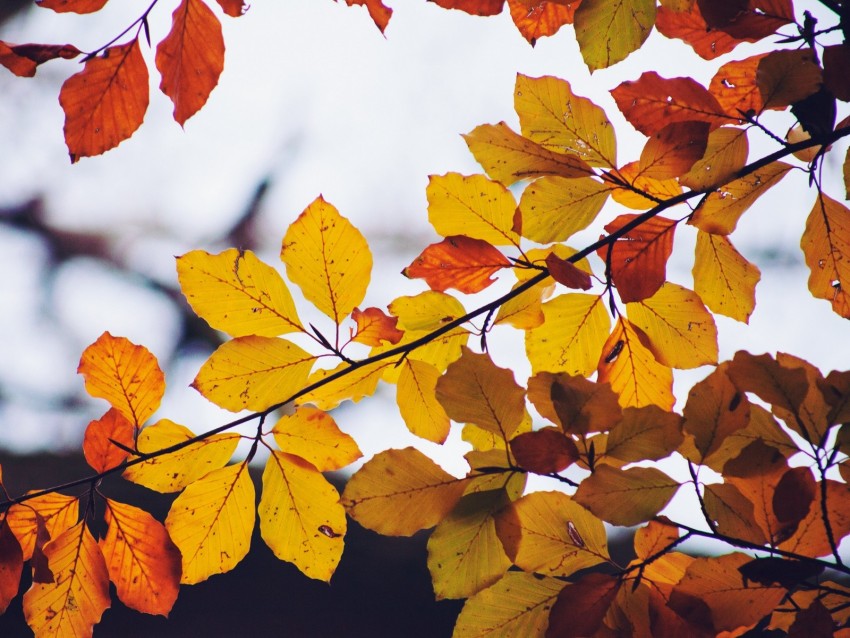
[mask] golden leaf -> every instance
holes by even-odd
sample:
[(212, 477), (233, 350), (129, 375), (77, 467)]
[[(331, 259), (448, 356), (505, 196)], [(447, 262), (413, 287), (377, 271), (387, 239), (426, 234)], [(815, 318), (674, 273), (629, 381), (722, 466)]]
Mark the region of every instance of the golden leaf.
[(606, 465), (599, 465), (592, 474), (581, 482), (574, 496), (574, 500), (603, 520), (618, 526), (631, 526), (648, 521), (666, 506), (679, 487), (679, 483), (656, 468), (638, 467), (622, 470)]
[(277, 443), (284, 452), (300, 457), (308, 462), (321, 472), (338, 470), (360, 458), (362, 454), (354, 439), (340, 430), (331, 415), (319, 409), (308, 406), (299, 406), (293, 414), (282, 416), (273, 427), (272, 432)]
[(411, 433), (430, 441), (442, 444), (448, 435), (450, 428), (450, 420), (442, 406), (436, 398), (436, 385), (441, 373), (434, 366), (419, 360), (407, 358), (404, 362), (398, 379), (396, 400), (402, 417)]
[(532, 183), (524, 190), (520, 200), (519, 211), (521, 218), (521, 235), (538, 243), (562, 242), (592, 223), (604, 205), (611, 191), (608, 185), (598, 180), (590, 178), (568, 179), (561, 177), (544, 177)]
[(761, 277), (760, 270), (741, 255), (726, 236), (709, 234), (698, 230), (693, 271), (695, 291), (710, 310), (716, 313), (747, 323), (755, 305), (755, 288)]
[(850, 250), (850, 210), (846, 206), (822, 193), (820, 193), (807, 220), (805, 231), (801, 239), (801, 247), (810, 271), (808, 286), (813, 296), (830, 301), (834, 312), (845, 318), (850, 318)]

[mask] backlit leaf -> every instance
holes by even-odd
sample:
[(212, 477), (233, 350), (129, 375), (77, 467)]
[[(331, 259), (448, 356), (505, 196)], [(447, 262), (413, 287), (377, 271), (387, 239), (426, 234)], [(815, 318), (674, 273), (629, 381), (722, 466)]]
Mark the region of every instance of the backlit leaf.
[(792, 410), (778, 406), (774, 406), (773, 413), (784, 421), (794, 430), (801, 434), (807, 439), (815, 442), (824, 441), (829, 427), (830, 408), (821, 389), (824, 383), (824, 378), (816, 367), (804, 360), (784, 353), (777, 353), (776, 360), (785, 369), (800, 369), (805, 373), (807, 390), (799, 408)]
[(725, 464), (730, 460), (740, 455), (742, 450), (755, 441), (761, 441), (772, 447), (782, 451), (785, 456), (791, 456), (799, 449), (773, 416), (761, 406), (756, 404), (750, 404), (750, 419), (748, 424), (726, 436), (724, 443), (707, 456), (702, 463), (721, 473)]
[(366, 7), (370, 16), (375, 24), (383, 34), (392, 15), (392, 9), (383, 4), (380, 0), (345, 0), (348, 6), (360, 5)]
[[(681, 187), (676, 179), (669, 178), (665, 179), (657, 179), (643, 174), (638, 162), (630, 162), (617, 171), (619, 177), (633, 188), (622, 187), (614, 188), (611, 194), (613, 199), (619, 203), (629, 208), (639, 210), (647, 210), (656, 206), (659, 201), (663, 201), (679, 195), (682, 191)], [(635, 192), (632, 188), (642, 192)]]
[(114, 443), (116, 441), (126, 447), (133, 448), (134, 444), (134, 425), (129, 421), (115, 408), (111, 408), (104, 416), (99, 419), (90, 422), (85, 433), (83, 443), (83, 452), (87, 462), (97, 473), (116, 467), (128, 457), (129, 453)]
[(593, 222), (607, 199), (610, 189), (605, 183), (589, 178), (570, 179), (559, 177), (544, 177), (532, 183), (522, 193), (519, 208), (521, 219), (521, 235), (538, 243), (560, 242), (564, 241)]
[(491, 585), (501, 578), (511, 564), (496, 533), (494, 514), (509, 502), (507, 495), (503, 489), (468, 494), (463, 496), (451, 513), (439, 523), (430, 536), (428, 542), (428, 568), (431, 574), (436, 599), (457, 598), (466, 598)]
[(769, 53), (759, 61), (756, 77), (764, 108), (785, 107), (801, 100), (816, 92), (822, 84), (822, 71), (816, 62), (813, 52), (807, 49), (798, 50), (780, 50)]
[(542, 326), (526, 332), (526, 351), (534, 372), (546, 371), (559, 372), (585, 376), (591, 374), (599, 360), (610, 325), (610, 320), (601, 296), (571, 293), (556, 297), (542, 305), (545, 320)]
[[(177, 451), (154, 457), (127, 468), (123, 474), (124, 478), (158, 492), (169, 493), (178, 491), (211, 471), (224, 467), (233, 455), (240, 437), (234, 433), (223, 433), (211, 436), (187, 446)], [(143, 453), (154, 453), (171, 446), (183, 443), (195, 437), (194, 432), (165, 418), (141, 430), (138, 440), (138, 450)]]
[(4, 518), (0, 523), (0, 614), (5, 613), (10, 603), (18, 594), (23, 567), (23, 554), (19, 542), (11, 530), (7, 522)]
[(552, 427), (547, 427), (542, 429), (521, 434), (510, 440), (510, 448), (517, 463), (520, 467), (528, 471), (540, 474), (548, 474), (561, 472), (578, 459), (578, 451), (572, 439), (566, 437), (560, 429)]
[(652, 71), (642, 73), (638, 80), (623, 82), (611, 92), (619, 108), (628, 121), (639, 131), (645, 135), (650, 136), (672, 123), (685, 121), (708, 122), (712, 129), (730, 122), (717, 100), (701, 85), (690, 77), (664, 78)]
[(590, 71), (606, 68), (624, 59), (635, 50), (639, 49), (648, 36), (654, 24), (656, 15), (656, 0), (622, 0), (618, 2), (610, 2), (606, 0), (583, 0), (574, 13), (575, 32), (582, 56)]
[(245, 336), (224, 343), (207, 359), (192, 384), (203, 396), (219, 406), (232, 411), (247, 409), (261, 411), (278, 402), (285, 401), (290, 396), (304, 387), (313, 364), (315, 357), (296, 345), (283, 339), (257, 336)]
[(760, 545), (767, 543), (768, 538), (765, 532), (756, 520), (754, 504), (734, 485), (729, 483), (705, 485), (703, 497), (707, 514), (714, 522), (719, 533)]
[(737, 388), (742, 391), (753, 392), (766, 402), (792, 413), (797, 412), (804, 401), (809, 388), (804, 370), (792, 367), (785, 367), (770, 355), (753, 355), (744, 351), (738, 351), (726, 371)]
[(226, 15), (233, 17), (239, 17), (245, 13), (250, 6), (243, 0), (216, 0)]
[(592, 474), (581, 482), (574, 496), (574, 500), (603, 520), (618, 526), (632, 526), (648, 521), (666, 506), (679, 487), (679, 483), (656, 468), (638, 467), (622, 470), (606, 465), (599, 465)]
[(10, 507), (4, 519), (20, 543), (24, 560), (31, 560), (36, 546), (39, 522), (51, 539), (55, 539), (78, 523), (80, 514), (78, 498), (56, 493), (51, 493), (29, 499), (25, 504), (15, 504)]
[(72, 59), (80, 55), (81, 51), (72, 45), (68, 44), (62, 45), (25, 44), (16, 45), (6, 42), (0, 41), (0, 64), (19, 77), (33, 77), (36, 72), (37, 66), (43, 63), (57, 58)]
[(163, 525), (148, 513), (135, 507), (106, 498), (106, 507), (104, 515), (107, 526), (106, 534), (99, 543), (111, 581), (115, 583), (118, 598), (129, 608), (145, 613), (168, 616), (178, 595), (181, 572), (181, 559), (179, 551), (169, 537)]
[(626, 305), (630, 322), (641, 329), (648, 338), (648, 346), (660, 363), (669, 367), (687, 369), (718, 362), (717, 331), (712, 314), (707, 310), (697, 294), (676, 284), (665, 282), (653, 296)]
[(537, 2), (531, 2), (520, 0), (507, 0), (512, 19), (524, 38), (533, 46), (540, 37), (554, 35), (563, 25), (573, 23), (576, 6), (580, 3), (575, 1), (563, 3), (554, 1), (541, 0)]
[(58, 13), (71, 12), (79, 14), (93, 13), (103, 8), (108, 0), (37, 0), (36, 5), (43, 8), (48, 8)]
[(98, 155), (115, 147), (134, 133), (142, 123), (149, 101), (149, 75), (137, 38), (128, 43), (107, 48), (99, 55), (88, 60), (82, 71), (65, 80), (59, 95), (59, 100), (65, 115), (64, 134), (72, 164), (82, 157)]
[[(824, 526), (823, 509), (823, 498), (822, 491), (817, 489), (807, 515), (798, 525), (794, 534), (784, 542), (779, 545), (780, 549), (811, 557), (826, 556), (832, 553), (831, 545)], [(841, 539), (850, 534), (850, 494), (845, 483), (826, 479), (826, 512), (834, 539)]]
[[(311, 403), (323, 410), (330, 410), (336, 407), (346, 399), (356, 403), (365, 397), (374, 394), (378, 383), (387, 370), (395, 366), (394, 360), (384, 360), (359, 367), (354, 371), (344, 375), (304, 395), (299, 399), (299, 403)], [(311, 385), (320, 381), (335, 373), (339, 373), (351, 366), (344, 361), (332, 370), (322, 369), (316, 370), (302, 386)]]
[(778, 160), (748, 175), (721, 186), (719, 190), (711, 193), (696, 210), (688, 223), (706, 232), (716, 234), (727, 235), (734, 231), (739, 219), (761, 195), (781, 180), (793, 166)]
[(805, 231), (801, 239), (801, 245), (809, 271), (808, 287), (813, 296), (830, 301), (834, 312), (845, 318), (850, 318), (850, 237), (850, 211), (847, 207), (823, 193), (819, 193), (818, 197), (808, 217)]
[(37, 636), (64, 636), (83, 637), (92, 635), (93, 626), (99, 622), (104, 611), (110, 607), (109, 580), (103, 555), (85, 523), (81, 521), (46, 545), (45, 552), (55, 581), (51, 583), (36, 582), (23, 596), (23, 610), (27, 623)]
[(497, 15), (502, 11), (505, 0), (432, 0), (436, 5), (446, 9), (454, 9), (463, 11), (472, 15), (486, 16)]
[(550, 613), (546, 638), (580, 638), (593, 635), (601, 626), (604, 618), (620, 587), (621, 581), (618, 577), (599, 573), (588, 573), (574, 583), (567, 584), (561, 591)]
[(399, 319), (387, 315), (378, 308), (370, 307), (362, 311), (358, 308), (354, 308), (351, 315), (357, 326), (356, 332), (352, 337), (352, 341), (371, 346), (379, 346), (383, 343), (397, 344), (403, 338), (403, 332), (396, 327)]
[(284, 452), (301, 457), (321, 472), (339, 470), (363, 456), (354, 439), (340, 430), (330, 414), (310, 406), (299, 406), (293, 414), (282, 416), (273, 427), (272, 432), (277, 443)]
[(512, 503), (498, 514), (495, 527), (511, 561), (523, 570), (553, 576), (569, 576), (582, 569), (608, 562), (607, 536), (602, 522), (568, 496), (560, 492), (533, 492)]
[(305, 331), (300, 323), (292, 297), (283, 279), (275, 269), (261, 261), (253, 252), (232, 248), (214, 256), (202, 250), (195, 250), (177, 258), (177, 272), (181, 289), (192, 309), (212, 327), (225, 332), (234, 337), (253, 335), (272, 337), (295, 331)]
[(469, 294), (479, 292), (496, 281), (491, 276), (501, 269), (510, 267), (511, 263), (502, 253), (486, 241), (470, 238), (463, 235), (448, 236), (441, 242), (429, 246), (401, 273), (410, 278), (424, 278), (431, 289), (442, 292), (450, 288)]
[(522, 422), (525, 410), (525, 392), (515, 381), (512, 371), (495, 366), (488, 354), (477, 354), (464, 347), (462, 357), (451, 364), (436, 385), (436, 397), (451, 419), (459, 423), (472, 423), (501, 436), (506, 442)]
[(433, 527), (443, 519), (454, 507), (464, 492), (468, 479), (458, 479), (443, 470), (425, 455), (414, 448), (409, 447), (401, 450), (390, 449), (376, 455), (351, 477), (346, 486), (341, 500), (349, 515), (360, 524), (381, 534), (392, 536), (409, 536), (422, 529)]
[(292, 563), (305, 575), (320, 580), (329, 581), (335, 570), (342, 555), (347, 524), (343, 508), (339, 502), (339, 495), (335, 487), (328, 482), (316, 468), (297, 457), (274, 451), (268, 460), (263, 474), (263, 489), (258, 511), (262, 538), (279, 559)]
[(527, 638), (544, 638), (549, 621), (549, 611), (564, 583), (559, 579), (543, 577), (523, 572), (507, 572), (503, 578), (490, 587), (479, 592), (468, 599), (459, 615), (454, 629), (453, 638), (512, 638), (516, 636)]
[(850, 63), (850, 47), (845, 43), (824, 47), (823, 53), (823, 74), (824, 86), (838, 99), (846, 102), (850, 100), (850, 81), (844, 71)]
[(591, 167), (575, 154), (556, 152), (514, 132), (504, 121), (495, 125), (483, 124), (463, 136), (472, 153), (489, 177), (507, 186), (521, 180), (554, 175), (569, 178), (578, 178), (587, 176), (593, 173)]
[(571, 262), (560, 257), (555, 252), (551, 252), (547, 257), (545, 261), (551, 277), (557, 282), (568, 288), (583, 290), (589, 290), (592, 286), (592, 282), (590, 274), (576, 266)]
[(695, 0), (687, 10), (680, 11), (663, 6), (659, 7), (656, 18), (656, 27), (658, 31), (668, 38), (676, 38), (682, 40), (692, 47), (697, 54), (704, 59), (711, 60), (734, 49), (741, 42), (727, 33), (716, 29), (709, 29), (699, 9), (699, 5)]
[[(520, 293), (500, 306), (493, 323), (495, 325), (508, 324), (518, 329), (527, 330), (538, 327), (544, 323), (544, 317), (542, 306), (542, 299), (550, 294), (555, 285), (544, 281)], [(512, 290), (521, 284), (516, 283)]]
[(731, 117), (741, 119), (743, 114), (750, 113), (757, 115), (763, 111), (765, 107), (764, 101), (757, 80), (757, 69), (765, 54), (760, 54), (741, 60), (731, 61), (721, 66), (716, 72), (709, 85), (709, 90), (719, 102), (725, 113)]
[(519, 237), (513, 229), (513, 220), (516, 207), (516, 202), (512, 193), (502, 184), (488, 179), (482, 175), (463, 176), (457, 173), (449, 173), (443, 176), (431, 175), (426, 191), (428, 202), (428, 219), (438, 233), (444, 237), (462, 235), (482, 240), (494, 245), (518, 245)]
[(603, 110), (588, 99), (574, 94), (568, 82), (551, 76), (532, 78), (518, 73), (516, 81), (514, 106), (519, 117), (522, 135), (555, 152), (576, 154), (590, 165), (611, 168), (616, 166), (616, 141), (614, 129)]
[(371, 277), (372, 256), (365, 238), (348, 220), (340, 215), (336, 208), (318, 196), (289, 227), (284, 237), (280, 256), (285, 265), (289, 279), (300, 287), (304, 296), (338, 324), (362, 302)]
[(402, 369), (397, 384), (397, 402), (401, 416), (412, 434), (437, 443), (443, 443), (448, 435), (450, 428), (450, 420), (442, 406), (436, 398), (436, 386), (441, 374), (433, 365), (409, 357), (402, 365)]
[(635, 534), (634, 543), (635, 552), (638, 558), (645, 559), (655, 555), (670, 547), (680, 536), (679, 528), (674, 525), (670, 525), (660, 521), (650, 521), (647, 525), (638, 529)]
[(696, 190), (700, 190), (719, 186), (725, 183), (739, 170), (745, 165), (748, 154), (747, 130), (729, 127), (722, 127), (713, 131), (709, 134), (707, 148), (702, 158), (696, 162), (688, 173), (680, 177), (680, 184)]
[(388, 308), (391, 314), (398, 317), (398, 326), (405, 331), (421, 332), (426, 331), (430, 332), (464, 315), (466, 311), (460, 301), (448, 294), (434, 291), (427, 291), (417, 295), (399, 297), (389, 304)]
[(608, 431), (622, 418), (622, 410), (619, 405), (617, 396), (607, 384), (593, 382), (581, 376), (572, 376), (566, 373), (556, 374), (541, 371), (528, 380), (528, 398), (543, 417), (559, 425), (565, 433), (584, 435), (591, 432)]
[(160, 89), (174, 102), (174, 118), (181, 126), (205, 104), (212, 90), (217, 84), (224, 65), (224, 44), (220, 22), (202, 0), (182, 0), (172, 15), (172, 27), (167, 37), (156, 48), (156, 66), (161, 75)]
[(697, 235), (697, 239), (693, 272), (695, 291), (708, 308), (714, 312), (747, 323), (755, 305), (755, 288), (761, 277), (760, 270), (741, 255), (725, 235), (716, 235), (699, 231)]
[(136, 345), (122, 337), (114, 337), (108, 332), (104, 332), (95, 342), (87, 347), (82, 354), (77, 372), (83, 375), (87, 392), (92, 396), (105, 399), (135, 426), (140, 427), (158, 408), (165, 390), (164, 376), (155, 357), (145, 347)]
[(255, 518), (255, 489), (248, 471), (247, 463), (241, 463), (212, 471), (186, 488), (173, 503), (165, 522), (170, 537), (182, 554), (182, 571), (181, 584), (191, 584), (201, 582), (213, 575), (230, 571), (242, 560), (249, 550)]
[(627, 463), (645, 460), (656, 460), (666, 457), (677, 449), (683, 440), (682, 429), (682, 418), (677, 414), (665, 411), (652, 404), (641, 408), (627, 408), (623, 410), (623, 418), (610, 429), (604, 454)]
[(703, 157), (707, 148), (709, 129), (707, 122), (674, 122), (651, 136), (642, 150), (639, 163), (639, 173), (641, 177), (663, 180), (678, 177), (689, 171), (697, 160)]

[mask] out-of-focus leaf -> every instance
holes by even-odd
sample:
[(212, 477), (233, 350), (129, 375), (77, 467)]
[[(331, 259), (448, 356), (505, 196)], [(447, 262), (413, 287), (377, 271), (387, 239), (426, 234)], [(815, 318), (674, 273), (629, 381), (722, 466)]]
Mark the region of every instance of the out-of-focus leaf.
[(21, 576), (23, 571), (23, 555), (21, 547), (16, 537), (11, 530), (5, 518), (0, 521), (0, 614), (4, 613), (13, 599), (17, 596), (20, 585)]
[(114, 468), (127, 459), (129, 453), (117, 445), (113, 441), (131, 449), (134, 445), (134, 425), (115, 408), (111, 408), (104, 416), (97, 420), (91, 421), (86, 429), (83, 442), (83, 452), (87, 462), (96, 472), (102, 472)]
[(225, 14), (231, 17), (239, 17), (245, 13), (250, 6), (243, 0), (216, 0), (221, 7)]
[(624, 59), (641, 46), (648, 36), (654, 24), (656, 15), (656, 0), (625, 0), (618, 2), (610, 2), (606, 0), (583, 0), (575, 12), (575, 32), (582, 56), (590, 71), (606, 68)]
[(282, 416), (273, 427), (272, 432), (277, 443), (284, 452), (300, 457), (310, 463), (320, 472), (339, 470), (360, 458), (362, 454), (357, 444), (353, 438), (340, 430), (331, 415), (319, 409), (309, 406), (299, 406), (293, 414)]
[(502, 11), (505, 0), (431, 0), (438, 6), (447, 9), (454, 9), (463, 11), (472, 15), (485, 16), (497, 15)]
[(92, 13), (98, 11), (104, 7), (108, 0), (37, 0), (36, 5), (43, 8), (48, 8), (58, 13), (71, 12), (81, 14)]
[(345, 0), (348, 6), (360, 5), (366, 7), (371, 18), (380, 31), (384, 33), (392, 14), (392, 9), (383, 4), (380, 0)]
[(463, 235), (448, 236), (441, 242), (429, 246), (401, 273), (410, 278), (423, 278), (431, 289), (442, 292), (449, 288), (453, 288), (463, 293), (471, 294), (481, 291), (496, 282), (491, 276), (503, 268), (509, 268), (512, 264), (501, 252), (486, 241), (470, 238)]
[(630, 526), (646, 522), (665, 507), (679, 487), (679, 483), (664, 473), (654, 468), (636, 467), (626, 470), (617, 469), (607, 465), (599, 465), (592, 474), (581, 482), (574, 496), (575, 500), (603, 520), (615, 525)]
[(20, 77), (33, 77), (36, 72), (37, 66), (43, 63), (57, 58), (72, 59), (80, 55), (81, 51), (72, 45), (68, 44), (62, 45), (26, 44), (15, 45), (4, 41), (0, 41), (0, 64), (8, 69), (14, 74)]

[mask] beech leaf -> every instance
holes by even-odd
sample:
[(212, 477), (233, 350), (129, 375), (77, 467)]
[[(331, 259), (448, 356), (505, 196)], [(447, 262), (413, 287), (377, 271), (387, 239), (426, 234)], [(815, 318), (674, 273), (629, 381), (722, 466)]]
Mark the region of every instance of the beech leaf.
[(619, 2), (611, 2), (607, 0), (582, 0), (575, 12), (575, 26), (576, 36), (582, 56), (590, 71), (606, 68), (624, 59), (635, 50), (639, 49), (648, 36), (654, 24), (656, 15), (656, 0), (623, 0)]
[(601, 519), (615, 525), (630, 526), (646, 522), (664, 508), (679, 488), (679, 483), (656, 468), (636, 467), (622, 470), (606, 465), (599, 465), (592, 474), (581, 482), (574, 496), (575, 501), (584, 506)]
[(501, 252), (485, 241), (455, 234), (446, 238), (441, 242), (429, 246), (401, 273), (410, 278), (424, 278), (431, 289), (442, 292), (450, 288), (469, 294), (479, 292), (496, 281), (491, 276), (501, 269), (510, 267), (511, 263)]

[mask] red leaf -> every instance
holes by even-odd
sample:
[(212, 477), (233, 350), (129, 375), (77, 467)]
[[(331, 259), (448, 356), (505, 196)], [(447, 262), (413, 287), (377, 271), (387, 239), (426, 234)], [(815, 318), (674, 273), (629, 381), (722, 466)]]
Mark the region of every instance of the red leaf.
[(554, 280), (569, 288), (574, 289), (589, 290), (592, 286), (591, 278), (588, 273), (576, 267), (573, 263), (561, 258), (553, 252), (546, 257), (545, 262), (550, 274)]
[(540, 430), (524, 433), (517, 436), (510, 441), (510, 447), (519, 466), (534, 473), (543, 474), (556, 473), (565, 469), (579, 458), (579, 452), (574, 442), (566, 436), (560, 429), (553, 427), (546, 427)]
[(82, 157), (98, 155), (114, 147), (132, 135), (142, 123), (149, 101), (148, 72), (137, 40), (105, 49), (101, 55), (87, 61), (83, 70), (67, 79), (60, 90), (59, 101), (65, 113), (64, 133), (72, 164)]
[(244, 0), (216, 0), (226, 15), (233, 17), (239, 17), (245, 13), (249, 7)]
[(23, 568), (23, 554), (19, 543), (5, 519), (0, 521), (0, 614), (4, 613), (10, 603), (17, 595)]
[(704, 59), (711, 60), (734, 49), (741, 42), (728, 34), (721, 31), (709, 29), (700, 11), (698, 3), (694, 2), (689, 11), (675, 11), (662, 5), (658, 7), (656, 19), (656, 29), (666, 37), (680, 39), (689, 44), (698, 55)]
[(36, 0), (36, 4), (41, 7), (50, 9), (58, 13), (71, 12), (81, 14), (96, 12), (105, 6), (108, 0)]
[(490, 276), (502, 268), (510, 267), (510, 263), (501, 252), (486, 241), (471, 238), (461, 235), (454, 235), (448, 237), (441, 242), (428, 246), (402, 273), (409, 278), (424, 278), (431, 289), (442, 292), (451, 287), (467, 294), (479, 292), (496, 281)]
[(0, 41), (0, 65), (4, 66), (17, 76), (24, 77), (31, 77), (35, 75), (37, 66), (47, 61), (58, 58), (71, 59), (77, 56), (81, 53), (77, 48), (70, 44), (60, 45), (28, 44), (14, 45)]
[(472, 15), (487, 16), (497, 15), (501, 13), (505, 0), (429, 0), (441, 7), (447, 9), (455, 9), (463, 11)]
[(540, 37), (554, 35), (563, 25), (573, 23), (575, 10), (579, 3), (575, 2), (564, 4), (543, 0), (530, 1), (524, 0), (507, 0), (512, 19), (523, 37), (533, 46)]
[(346, 0), (347, 6), (361, 5), (366, 7), (372, 20), (383, 34), (392, 14), (392, 9), (388, 8), (379, 0)]
[(574, 583), (566, 585), (559, 594), (550, 612), (546, 638), (576, 638), (594, 635), (601, 625), (603, 620), (621, 585), (621, 581), (613, 576), (597, 573), (589, 573)]

